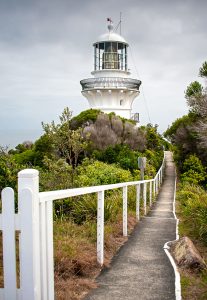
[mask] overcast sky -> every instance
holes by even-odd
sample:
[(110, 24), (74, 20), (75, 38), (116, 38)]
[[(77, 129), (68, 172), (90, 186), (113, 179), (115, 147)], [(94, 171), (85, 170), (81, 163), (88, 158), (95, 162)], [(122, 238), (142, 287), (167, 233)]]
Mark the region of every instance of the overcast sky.
[(129, 52), (129, 66), (132, 72), (131, 76), (142, 81), (141, 95), (134, 101), (133, 112), (139, 112), (142, 125), (148, 123), (158, 124), (161, 132), (173, 121), (187, 112), (186, 102), (184, 96), (184, 91), (189, 83), (195, 80), (202, 80), (198, 78), (198, 71), (203, 62), (207, 59), (207, 0), (168, 1), (108, 0), (103, 1), (93, 0), (32, 0), (0, 0), (0, 144), (14, 146), (15, 143), (36, 138), (41, 134), (41, 121), (48, 122), (56, 120), (66, 106), (69, 106), (75, 115), (89, 108), (87, 100), (81, 95), (80, 79), (91, 77), (90, 73), (93, 69), (93, 49), (92, 45), (97, 39), (99, 35), (107, 31), (106, 24), (106, 18), (111, 17), (115, 24), (119, 21), (120, 12), (122, 12), (122, 34), (132, 48)]

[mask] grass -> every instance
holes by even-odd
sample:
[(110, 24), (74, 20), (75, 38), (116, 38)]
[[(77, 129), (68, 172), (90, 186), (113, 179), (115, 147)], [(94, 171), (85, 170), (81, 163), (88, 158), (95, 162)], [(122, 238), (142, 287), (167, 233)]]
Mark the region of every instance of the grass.
[[(96, 223), (92, 222), (87, 222), (82, 225), (78, 225), (69, 221), (62, 220), (64, 221), (56, 221), (54, 224), (55, 272), (55, 284), (56, 300), (71, 299), (75, 300), (82, 299), (87, 293), (91, 289), (96, 287), (95, 279), (101, 269), (96, 260)], [(119, 216), (113, 224), (109, 222), (105, 226), (105, 246), (104, 253), (105, 261), (104, 266), (108, 266), (112, 257), (123, 243), (128, 239), (122, 236), (122, 225), (121, 216)], [(129, 214), (128, 221), (128, 226), (130, 232), (136, 223), (135, 218), (132, 214)]]
[[(207, 249), (206, 242), (200, 234), (198, 228), (198, 222), (196, 225), (196, 219), (192, 220), (186, 213), (186, 209), (188, 209), (189, 200), (183, 202), (184, 198), (181, 199), (182, 193), (185, 194), (185, 191), (182, 190), (183, 186), (179, 188), (176, 206), (177, 217), (179, 218), (179, 233), (180, 237), (187, 236), (191, 239), (203, 258), (207, 263)], [(201, 272), (183, 269), (181, 267), (179, 270), (181, 277), (181, 282), (182, 300), (203, 300), (207, 299), (207, 269)], [(196, 194), (192, 193), (189, 197), (191, 202), (195, 196), (195, 203), (197, 196), (199, 199), (199, 189), (195, 189), (195, 187), (192, 187), (193, 192), (196, 191), (198, 192)], [(203, 190), (202, 192), (202, 198), (203, 196)]]

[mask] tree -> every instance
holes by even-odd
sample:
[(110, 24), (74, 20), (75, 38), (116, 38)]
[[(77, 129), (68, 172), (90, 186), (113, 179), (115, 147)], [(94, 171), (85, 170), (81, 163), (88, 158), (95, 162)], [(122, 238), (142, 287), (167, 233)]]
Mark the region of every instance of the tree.
[[(178, 119), (167, 129), (165, 133), (165, 137), (169, 138), (176, 147), (176, 157), (180, 163), (181, 169), (182, 172), (182, 162), (191, 154), (196, 154), (199, 159), (201, 159), (202, 163), (205, 164), (207, 163), (207, 90), (197, 81), (193, 81), (187, 88), (185, 94), (189, 108), (189, 112), (188, 115)], [(206, 78), (207, 65), (206, 61), (202, 66), (199, 71), (199, 75)]]
[(57, 124), (53, 121), (49, 124), (42, 123), (43, 128), (45, 132), (52, 141), (60, 157), (64, 157), (67, 163), (71, 165), (73, 172), (72, 176), (74, 175), (74, 171), (78, 163), (78, 159), (80, 155), (85, 149), (87, 145), (86, 141), (84, 140), (83, 136), (82, 127), (72, 131), (71, 126), (72, 113), (67, 106), (63, 112), (61, 116), (59, 116), (60, 122), (61, 123)]
[(205, 61), (202, 66), (199, 70), (199, 76), (203, 77), (207, 77), (207, 61)]
[(24, 141), (23, 143), (19, 144), (14, 148), (16, 149), (13, 149), (9, 150), (9, 153), (12, 154), (17, 154), (17, 153), (19, 154), (24, 152), (28, 150), (32, 150), (33, 146), (33, 142), (29, 141)]
[(185, 96), (187, 99), (191, 97), (196, 97), (196, 98), (201, 96), (203, 92), (203, 88), (201, 84), (197, 81), (195, 81), (191, 83), (190, 84), (187, 88), (185, 92)]

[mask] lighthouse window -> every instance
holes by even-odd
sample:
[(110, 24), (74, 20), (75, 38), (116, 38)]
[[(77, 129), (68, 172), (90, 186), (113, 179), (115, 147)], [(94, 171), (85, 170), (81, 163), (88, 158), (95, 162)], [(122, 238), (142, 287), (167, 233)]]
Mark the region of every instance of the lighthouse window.
[(112, 69), (116, 69), (126, 71), (127, 69), (127, 45), (123, 43), (113, 42), (100, 42), (102, 43), (98, 43), (94, 44), (94, 70)]
[(120, 106), (122, 106), (124, 101), (122, 98), (120, 101)]

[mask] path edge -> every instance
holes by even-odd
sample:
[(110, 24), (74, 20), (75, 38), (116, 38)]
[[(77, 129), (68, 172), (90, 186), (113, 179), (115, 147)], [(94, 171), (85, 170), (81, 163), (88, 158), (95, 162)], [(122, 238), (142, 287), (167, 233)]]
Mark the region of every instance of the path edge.
[[(175, 278), (175, 299), (177, 300), (181, 300), (182, 298), (181, 293), (181, 289), (180, 274), (178, 271), (176, 264), (174, 259), (169, 251), (170, 248), (168, 244), (174, 241), (169, 241), (165, 243), (163, 248), (174, 270)], [(174, 217), (176, 221), (176, 242), (179, 238), (179, 229), (178, 231), (179, 220), (176, 215), (175, 210), (176, 193), (177, 179), (176, 168), (175, 171), (175, 181), (174, 188), (173, 207), (173, 211)]]

